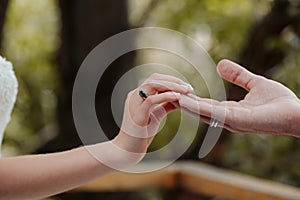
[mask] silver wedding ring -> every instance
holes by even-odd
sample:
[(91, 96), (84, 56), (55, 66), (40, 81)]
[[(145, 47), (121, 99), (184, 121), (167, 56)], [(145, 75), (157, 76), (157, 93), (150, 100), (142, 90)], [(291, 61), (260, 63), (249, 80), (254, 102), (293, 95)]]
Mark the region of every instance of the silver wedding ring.
[(212, 117), (210, 124), (211, 129), (212, 128), (216, 128), (218, 126), (218, 122), (219, 123), (217, 119), (213, 118)]
[(142, 97), (143, 101), (144, 100), (148, 97), (146, 93), (141, 89), (139, 91), (139, 96)]

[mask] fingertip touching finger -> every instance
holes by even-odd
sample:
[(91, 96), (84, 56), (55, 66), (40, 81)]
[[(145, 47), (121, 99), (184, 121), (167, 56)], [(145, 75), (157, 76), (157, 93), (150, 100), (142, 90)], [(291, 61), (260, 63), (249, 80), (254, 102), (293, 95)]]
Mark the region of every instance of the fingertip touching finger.
[(141, 112), (150, 113), (152, 108), (157, 105), (162, 104), (168, 102), (175, 102), (179, 100), (180, 98), (180, 94), (175, 92), (167, 92), (159, 94), (155, 95), (152, 95), (147, 98), (141, 106), (140, 110)]
[(160, 80), (155, 80), (157, 81), (152, 80), (145, 83), (141, 86), (142, 90), (148, 95), (153, 95), (157, 93), (167, 92), (168, 91), (172, 91), (180, 93), (185, 94), (192, 92), (193, 92), (193, 90), (192, 86), (185, 84), (180, 84), (168, 81)]

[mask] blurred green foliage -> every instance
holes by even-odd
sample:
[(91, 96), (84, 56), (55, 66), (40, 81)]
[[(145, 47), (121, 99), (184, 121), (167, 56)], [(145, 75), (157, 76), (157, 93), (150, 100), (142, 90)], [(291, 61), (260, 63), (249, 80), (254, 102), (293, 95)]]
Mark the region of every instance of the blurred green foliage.
[[(184, 1), (176, 0), (162, 0), (147, 14), (148, 18), (144, 25), (149, 26), (156, 26), (168, 28), (182, 32), (194, 38), (207, 49), (216, 62), (221, 58), (236, 58), (243, 45), (251, 27), (254, 22), (259, 19), (269, 11), (270, 7), (270, 1), (258, 0), (245, 1), (241, 0), (226, 0), (222, 1), (216, 0), (188, 0)], [(133, 6), (131, 6), (131, 22), (135, 25), (139, 24), (139, 20), (146, 13), (143, 13), (143, 9), (137, 9)], [(130, 0), (131, 4), (137, 6), (141, 6), (145, 11), (152, 1), (150, 0), (144, 1), (134, 0)], [(209, 40), (209, 44), (205, 44), (207, 40)], [(203, 36), (205, 40), (202, 40)]]
[(13, 113), (11, 122), (8, 127), (4, 138), (3, 155), (12, 155), (24, 153), (32, 151), (46, 139), (55, 135), (55, 109), (56, 103), (55, 90), (58, 86), (55, 64), (55, 59), (56, 51), (59, 46), (59, 38), (58, 31), (60, 27), (59, 22), (58, 8), (55, 0), (37, 0), (33, 2), (32, 0), (11, 0), (8, 8), (6, 22), (4, 29), (3, 50), (5, 57), (13, 63), (15, 72), (19, 83), (19, 92), (15, 108)]
[[(60, 44), (58, 32), (60, 27), (58, 11), (56, 1), (52, 0), (30, 0), (11, 0), (4, 32), (4, 43), (3, 50), (7, 58), (13, 62), (19, 82), (19, 94), (12, 120), (6, 132), (3, 153), (9, 155), (29, 152), (35, 148), (44, 141), (55, 134), (55, 116), (56, 100), (55, 91), (59, 86), (57, 79), (58, 74), (55, 69), (55, 54)], [(150, 7), (152, 0), (129, 0), (129, 18), (132, 25), (156, 26), (165, 27), (185, 33), (199, 42), (208, 51), (215, 62), (222, 58), (237, 59), (239, 54), (246, 42), (249, 31), (254, 24), (267, 14), (273, 1), (259, 0), (183, 0), (162, 0)], [(245, 135), (231, 134), (228, 141), (223, 150), (222, 163), (229, 168), (254, 175), (300, 186), (300, 140), (292, 137), (259, 135)], [(287, 51), (288, 57), (283, 64), (271, 72), (274, 79), (283, 83), (293, 90), (300, 97), (300, 81), (299, 77), (300, 71), (300, 60), (299, 49), (297, 45)], [(190, 75), (193, 85), (200, 84), (191, 71)], [(167, 130), (177, 128), (171, 125)], [(206, 92), (199, 95), (207, 96)], [(155, 145), (160, 146), (157, 140)], [(166, 137), (164, 142), (168, 142)]]

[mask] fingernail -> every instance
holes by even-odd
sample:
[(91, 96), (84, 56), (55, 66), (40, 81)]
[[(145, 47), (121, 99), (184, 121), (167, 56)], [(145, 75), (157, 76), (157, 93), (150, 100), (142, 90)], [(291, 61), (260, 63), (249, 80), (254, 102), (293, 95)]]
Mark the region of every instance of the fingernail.
[(189, 91), (194, 91), (193, 87), (189, 84), (186, 83), (182, 86), (186, 87)]
[(180, 97), (180, 93), (174, 92), (171, 93), (176, 97)]

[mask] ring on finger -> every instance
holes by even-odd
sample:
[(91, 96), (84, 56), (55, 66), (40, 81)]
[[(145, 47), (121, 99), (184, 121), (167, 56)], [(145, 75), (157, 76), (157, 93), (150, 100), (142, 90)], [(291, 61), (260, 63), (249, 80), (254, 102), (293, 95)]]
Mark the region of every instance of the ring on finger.
[(210, 122), (210, 127), (212, 128), (216, 128), (218, 125), (219, 121), (217, 119), (213, 118), (212, 118)]
[(139, 91), (139, 96), (144, 100), (149, 96), (141, 89)]

